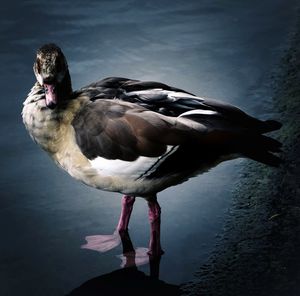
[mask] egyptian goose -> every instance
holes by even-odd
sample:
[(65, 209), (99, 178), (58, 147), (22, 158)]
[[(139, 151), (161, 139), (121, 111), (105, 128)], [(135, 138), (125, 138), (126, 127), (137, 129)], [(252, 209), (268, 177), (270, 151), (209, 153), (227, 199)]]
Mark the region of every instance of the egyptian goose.
[(149, 206), (149, 217), (151, 228), (149, 251), (155, 257), (163, 253), (160, 244), (160, 207), (157, 201), (156, 194), (168, 187), (185, 181), (189, 178), (209, 169), (222, 161), (240, 156), (248, 157), (267, 164), (275, 166), (279, 164), (279, 158), (270, 152), (280, 151), (280, 143), (261, 134), (280, 128), (280, 123), (272, 120), (263, 121), (253, 118), (232, 105), (211, 99), (201, 98), (183, 90), (161, 83), (149, 81), (144, 82), (125, 78), (111, 77), (91, 84), (77, 91), (72, 91), (71, 80), (66, 59), (60, 48), (54, 44), (47, 44), (38, 49), (33, 69), (37, 80), (26, 99), (22, 113), (24, 123), (33, 140), (43, 148), (57, 164), (73, 177), (90, 186), (103, 190), (123, 193), (121, 216), (117, 227), (117, 231), (126, 231), (133, 205), (136, 196), (145, 198)]

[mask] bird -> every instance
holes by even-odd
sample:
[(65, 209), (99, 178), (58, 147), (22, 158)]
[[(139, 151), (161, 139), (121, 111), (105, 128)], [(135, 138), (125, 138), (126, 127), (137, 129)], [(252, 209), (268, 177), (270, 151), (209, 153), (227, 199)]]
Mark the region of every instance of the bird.
[(276, 154), (280, 152), (281, 142), (263, 134), (279, 129), (282, 124), (275, 120), (261, 120), (249, 115), (235, 106), (213, 99), (201, 97), (185, 90), (154, 81), (143, 81), (119, 77), (108, 77), (74, 91), (72, 87), (71, 78), (66, 58), (60, 47), (53, 43), (46, 43), (37, 50), (33, 68), (36, 80), (23, 104), (22, 117), (26, 128), (32, 138), (57, 164), (74, 178), (89, 186), (102, 190), (123, 193), (120, 218), (116, 229), (118, 233), (128, 231), (129, 222), (136, 197), (144, 198), (148, 204), (150, 229), (149, 256), (158, 257), (164, 253), (160, 243), (161, 209), (157, 199), (157, 194), (168, 187), (182, 183), (195, 176), (207, 171), (221, 162), (239, 157), (245, 157), (275, 167), (282, 161)]

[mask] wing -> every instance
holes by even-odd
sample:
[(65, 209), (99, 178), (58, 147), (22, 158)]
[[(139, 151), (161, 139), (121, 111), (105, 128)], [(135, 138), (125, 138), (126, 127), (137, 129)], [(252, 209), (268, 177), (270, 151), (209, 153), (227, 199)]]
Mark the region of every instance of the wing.
[(250, 116), (236, 107), (220, 101), (196, 96), (184, 90), (167, 85), (162, 83), (150, 81), (141, 81), (117, 77), (110, 77), (91, 84), (81, 89), (80, 92), (84, 92), (93, 101), (104, 99), (118, 99), (127, 102), (131, 102), (157, 113), (173, 117), (183, 116), (192, 118), (200, 123), (201, 120), (210, 121), (210, 117), (215, 120), (215, 114), (222, 118), (222, 121), (243, 128), (254, 130), (257, 132), (263, 133), (280, 128), (281, 125), (277, 122), (272, 120), (262, 121)]
[(156, 157), (163, 155), (167, 150), (167, 145), (176, 146), (194, 140), (196, 134), (198, 136), (206, 133), (206, 128), (202, 125), (188, 119), (167, 117), (157, 113), (148, 110), (135, 104), (123, 102), (118, 100), (97, 100), (90, 103), (86, 106), (77, 114), (72, 123), (75, 133), (77, 143), (84, 155), (89, 159), (93, 159), (99, 156), (108, 159), (117, 159), (129, 161), (136, 160), (139, 156)]
[[(278, 151), (278, 143), (258, 134), (253, 134), (228, 122), (217, 113), (211, 114), (206, 114), (206, 119), (202, 113), (188, 112), (177, 118), (162, 115), (135, 104), (117, 100), (107, 100), (103, 99), (88, 103), (75, 117), (72, 123), (75, 131), (76, 142), (84, 155), (91, 161), (94, 167), (108, 174), (131, 176), (136, 179), (143, 178), (158, 178), (162, 176), (186, 172), (187, 176), (191, 172), (207, 168), (218, 163), (221, 156), (235, 154), (243, 154), (249, 157), (275, 166), (279, 162), (270, 152)], [(199, 115), (202, 123), (198, 123)]]
[(162, 83), (151, 81), (142, 81), (117, 77), (109, 77), (82, 88), (79, 92), (89, 96), (92, 101), (103, 99), (119, 99), (123, 101), (135, 103), (148, 109), (169, 116), (176, 116), (176, 117), (184, 112), (198, 108), (209, 109), (208, 107), (202, 104), (203, 99), (199, 98), (188, 92)]

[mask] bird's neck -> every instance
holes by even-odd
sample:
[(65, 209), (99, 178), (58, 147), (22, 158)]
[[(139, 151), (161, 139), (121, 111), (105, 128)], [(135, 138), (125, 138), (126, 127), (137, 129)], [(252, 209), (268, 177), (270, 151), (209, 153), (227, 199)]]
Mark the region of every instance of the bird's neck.
[(64, 99), (64, 100), (68, 100), (71, 96), (73, 92), (72, 87), (71, 78), (68, 70), (67, 72), (63, 79), (57, 86), (58, 96)]

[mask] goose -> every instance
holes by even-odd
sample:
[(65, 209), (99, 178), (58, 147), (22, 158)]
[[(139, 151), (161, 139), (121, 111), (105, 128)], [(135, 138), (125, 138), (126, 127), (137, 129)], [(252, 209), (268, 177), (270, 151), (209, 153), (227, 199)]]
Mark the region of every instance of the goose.
[(157, 194), (167, 188), (184, 182), (190, 178), (206, 171), (223, 161), (241, 157), (246, 157), (271, 166), (278, 166), (281, 160), (275, 153), (280, 151), (281, 143), (263, 134), (280, 128), (281, 124), (274, 120), (259, 120), (247, 114), (235, 106), (213, 99), (199, 97), (187, 91), (158, 82), (137, 80), (118, 77), (110, 77), (90, 84), (73, 92), (67, 61), (62, 51), (55, 43), (42, 45), (37, 51), (33, 69), (36, 81), (23, 104), (22, 117), (26, 128), (32, 138), (42, 149), (46, 151), (56, 164), (76, 179), (88, 185), (101, 190), (123, 193), (120, 219), (115, 230), (126, 233), (136, 196), (143, 198), (148, 202), (150, 230), (149, 255), (156, 257), (162, 255), (163, 251), (160, 242), (161, 209), (157, 199)]

